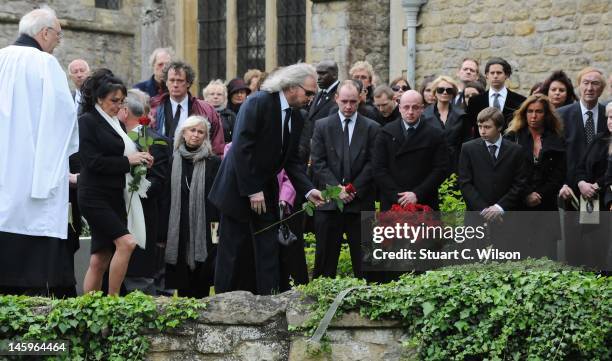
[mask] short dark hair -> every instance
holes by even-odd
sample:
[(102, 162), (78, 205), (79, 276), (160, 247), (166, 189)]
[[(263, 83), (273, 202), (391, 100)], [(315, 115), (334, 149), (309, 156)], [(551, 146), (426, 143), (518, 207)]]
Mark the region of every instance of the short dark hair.
[(504, 117), (501, 111), (494, 107), (487, 107), (478, 113), (477, 118), (477, 124), (483, 123), (489, 120), (492, 120), (496, 128), (502, 128), (505, 122)]
[(373, 92), (373, 97), (377, 98), (381, 96), (381, 95), (385, 95), (388, 99), (392, 100), (395, 94), (391, 87), (388, 86), (383, 84), (376, 87)]
[(562, 105), (566, 105), (574, 103), (577, 99), (571, 79), (567, 76), (565, 72), (561, 70), (557, 70), (552, 73), (543, 83), (541, 87), (541, 93), (547, 96), (552, 82), (556, 81), (560, 82), (565, 85), (567, 94), (566, 102)]
[(163, 72), (163, 83), (166, 83), (168, 78), (168, 73), (171, 68), (176, 72), (180, 70), (184, 70), (186, 77), (186, 82), (190, 85), (192, 85), (195, 79), (195, 73), (192, 67), (188, 64), (182, 61), (171, 61), (164, 67)]
[(505, 59), (499, 57), (495, 57), (488, 60), (485, 66), (485, 74), (487, 74), (491, 65), (501, 65), (506, 76), (509, 77), (512, 73), (512, 69), (510, 65)]
[(102, 99), (112, 92), (119, 90), (123, 91), (124, 96), (127, 95), (127, 90), (125, 85), (122, 80), (115, 76), (112, 71), (106, 68), (102, 68), (94, 71), (84, 82), (81, 89), (82, 95), (81, 103), (83, 107), (83, 111), (94, 111), (98, 99)]
[(481, 94), (485, 92), (485, 88), (483, 86), (481, 82), (477, 81), (469, 81), (464, 84), (464, 89), (467, 88), (473, 88), (475, 89)]

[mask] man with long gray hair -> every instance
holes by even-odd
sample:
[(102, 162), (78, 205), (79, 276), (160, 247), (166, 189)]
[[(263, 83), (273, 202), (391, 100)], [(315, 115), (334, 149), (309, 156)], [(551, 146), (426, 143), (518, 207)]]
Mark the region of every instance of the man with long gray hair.
[[(308, 178), (297, 154), (297, 149), (304, 121), (297, 108), (305, 107), (316, 93), (317, 73), (311, 65), (299, 63), (276, 70), (262, 85), (262, 90), (248, 97), (237, 118), (234, 130), (233, 144), (222, 163), (209, 195), (209, 199), (220, 211), (219, 243), (215, 276), (215, 289), (217, 293), (243, 289), (259, 294), (270, 294), (279, 288), (279, 254), (278, 227), (271, 227), (279, 218), (277, 173), (284, 168), (298, 193), (305, 194), (307, 199), (318, 205), (324, 203), (321, 195)], [(254, 264), (255, 287), (252, 284), (253, 272), (243, 265)]]
[[(64, 71), (52, 53), (63, 37), (62, 29), (54, 11), (47, 6), (30, 12), (23, 16), (19, 23), (19, 36), (15, 43), (0, 50), (0, 179), (0, 294), (54, 295), (58, 297), (75, 295), (75, 286), (73, 254), (78, 244), (67, 241), (69, 186), (69, 156), (78, 150), (78, 140), (76, 111)], [(72, 175), (70, 181), (76, 182), (76, 176)]]

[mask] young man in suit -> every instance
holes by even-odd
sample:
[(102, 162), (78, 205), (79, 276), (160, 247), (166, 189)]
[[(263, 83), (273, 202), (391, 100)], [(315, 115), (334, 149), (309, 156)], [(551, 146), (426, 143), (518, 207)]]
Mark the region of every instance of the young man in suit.
[[(255, 264), (256, 293), (264, 295), (279, 290), (279, 256), (278, 227), (272, 227), (279, 217), (278, 184), (277, 175), (281, 169), (285, 170), (298, 194), (305, 194), (307, 199), (320, 206), (323, 202), (321, 193), (312, 185), (298, 156), (297, 149), (303, 125), (303, 121), (299, 111), (292, 109), (305, 106), (316, 93), (316, 83), (317, 75), (313, 67), (304, 63), (298, 63), (278, 70), (267, 78), (260, 91), (248, 97), (242, 105), (235, 124), (232, 146), (223, 159), (209, 195), (210, 200), (220, 212), (219, 242), (215, 275), (215, 291), (219, 293), (238, 289), (244, 279), (252, 275), (242, 272), (241, 265), (250, 262)], [(241, 252), (251, 248), (255, 251), (245, 259)]]
[(414, 90), (409, 90), (402, 95), (399, 106), (402, 117), (386, 125), (379, 131), (375, 142), (372, 165), (375, 181), (380, 191), (381, 205), (381, 211), (389, 210), (393, 204), (424, 204), (436, 209), (438, 208), (438, 189), (448, 172), (449, 162), (448, 150), (442, 129), (437, 128), (422, 119), (421, 115), (424, 107), (422, 95)]
[(567, 163), (567, 171), (565, 183), (561, 189), (559, 195), (561, 198), (566, 200), (571, 199), (573, 193), (577, 196), (579, 195), (576, 176), (576, 167), (582, 159), (588, 146), (598, 133), (606, 131), (606, 117), (605, 106), (599, 103), (599, 99), (602, 94), (605, 87), (605, 78), (602, 71), (591, 67), (587, 67), (580, 71), (577, 78), (580, 96), (580, 101), (559, 108), (558, 112), (562, 119), (564, 124), (564, 133), (566, 145)]
[(485, 64), (485, 75), (489, 85), (489, 90), (486, 92), (470, 99), (469, 104), (466, 109), (468, 123), (466, 125), (465, 133), (468, 138), (477, 138), (479, 135), (479, 129), (477, 123), (477, 115), (484, 109), (488, 107), (494, 107), (502, 112), (504, 119), (502, 127), (502, 132), (506, 129), (508, 124), (512, 118), (514, 111), (518, 109), (522, 103), (527, 98), (506, 88), (505, 81), (512, 75), (512, 69), (509, 63), (505, 60), (501, 58), (492, 58)]
[[(314, 222), (317, 243), (313, 276), (335, 277), (343, 233), (347, 234), (353, 268), (355, 277), (361, 277), (361, 211), (373, 211), (375, 194), (371, 165), (371, 153), (379, 126), (376, 122), (359, 114), (357, 110), (359, 102), (359, 91), (352, 80), (345, 80), (339, 87), (335, 100), (339, 107), (338, 113), (319, 120), (315, 126), (312, 142), (312, 166), (315, 185), (319, 188), (324, 188), (328, 185), (339, 185), (343, 188), (340, 197), (345, 205), (341, 212), (334, 203), (328, 203), (315, 211)], [(347, 192), (345, 187), (352, 183), (356, 193)]]
[(460, 154), (458, 183), (467, 206), (467, 211), (477, 211), (487, 221), (493, 220), (503, 215), (505, 211), (515, 210), (519, 207), (526, 181), (525, 168), (526, 159), (519, 145), (502, 138), (501, 133), (504, 123), (504, 117), (498, 109), (493, 107), (487, 107), (479, 113), (477, 119), (480, 138), (464, 143)]

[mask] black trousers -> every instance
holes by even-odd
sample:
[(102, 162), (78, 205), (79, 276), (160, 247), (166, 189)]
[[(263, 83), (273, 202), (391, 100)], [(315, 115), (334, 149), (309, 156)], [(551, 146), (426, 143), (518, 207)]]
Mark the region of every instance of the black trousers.
[(362, 261), (361, 242), (361, 226), (360, 221), (361, 217), (360, 213), (343, 213), (339, 211), (316, 211), (314, 217), (314, 224), (316, 240), (315, 263), (313, 274), (313, 279), (320, 276), (334, 278), (336, 274), (341, 247), (343, 240), (343, 233), (347, 234), (354, 276), (361, 279), (362, 275), (361, 266)]
[(280, 291), (283, 292), (290, 289), (290, 279), (295, 285), (307, 284), (309, 280), (305, 254), (304, 245), (304, 214), (302, 212), (285, 222), (298, 239), (288, 246), (280, 245)]
[(279, 259), (279, 243), (277, 239), (278, 226), (256, 235), (254, 233), (269, 226), (278, 220), (278, 209), (269, 209), (266, 213), (259, 215), (252, 211), (249, 222), (242, 222), (221, 213), (219, 231), (219, 243), (217, 251), (217, 261), (215, 271), (215, 292), (220, 293), (238, 290), (246, 290), (261, 295), (269, 295), (279, 291), (279, 276), (280, 272)]

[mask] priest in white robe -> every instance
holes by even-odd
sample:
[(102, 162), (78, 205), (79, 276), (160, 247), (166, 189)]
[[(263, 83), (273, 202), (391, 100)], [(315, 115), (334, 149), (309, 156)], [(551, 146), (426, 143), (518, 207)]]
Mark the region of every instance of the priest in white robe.
[(34, 10), (23, 16), (19, 24), (19, 37), (15, 43), (0, 50), (0, 269), (0, 293), (63, 295), (62, 288), (74, 288), (73, 258), (74, 246), (66, 243), (68, 224), (69, 155), (78, 150), (78, 134), (75, 108), (64, 71), (52, 53), (63, 37), (60, 24), (53, 10), (47, 7)]

